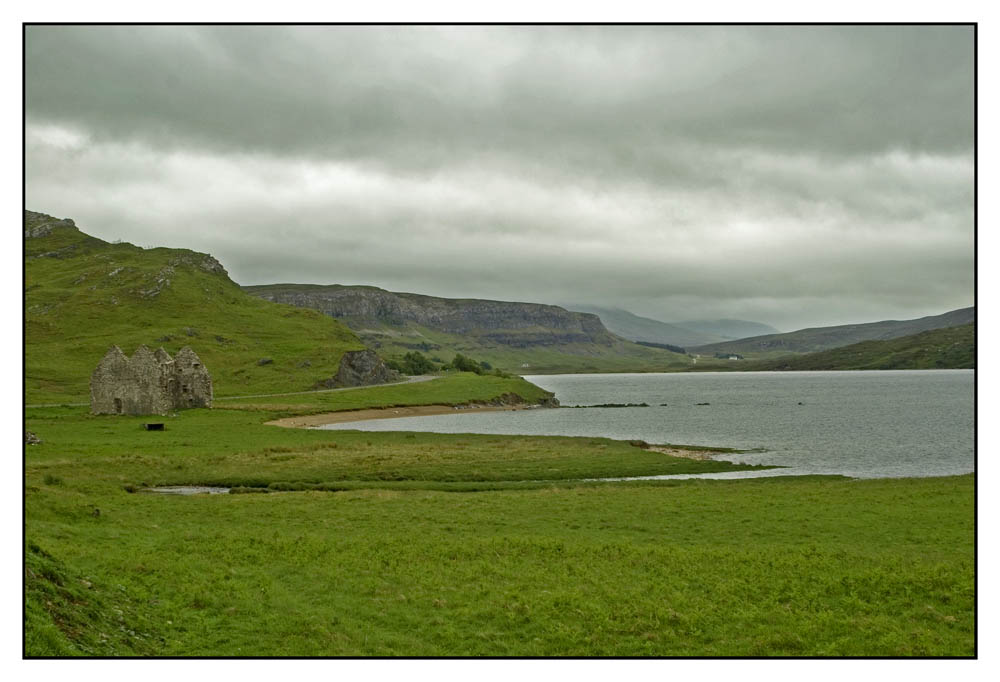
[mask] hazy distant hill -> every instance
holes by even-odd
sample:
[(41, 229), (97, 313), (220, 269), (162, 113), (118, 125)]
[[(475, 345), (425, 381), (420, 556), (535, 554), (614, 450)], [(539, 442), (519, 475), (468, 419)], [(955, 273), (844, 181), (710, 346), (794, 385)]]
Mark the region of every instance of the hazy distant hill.
[(110, 243), (81, 232), (72, 221), (25, 210), (24, 223), (25, 402), (86, 402), (91, 372), (111, 345), (119, 345), (129, 356), (142, 343), (154, 349), (160, 345), (172, 354), (189, 344), (209, 368), (217, 396), (256, 392), (305, 390), (336, 373), (343, 351), (364, 348), (357, 336), (344, 326), (314, 311), (276, 305), (245, 294), (213, 256), (184, 249), (159, 248), (145, 249), (126, 243)]
[(610, 331), (624, 338), (634, 341), (667, 344), (684, 347), (715, 342), (728, 339), (727, 337), (695, 330), (649, 318), (636, 315), (626, 310), (578, 304), (567, 305), (568, 309), (596, 314)]
[(341, 321), (357, 332), (367, 345), (388, 356), (417, 350), (447, 362), (456, 352), (468, 355), (503, 369), (522, 372), (551, 371), (635, 371), (665, 369), (687, 363), (685, 356), (662, 349), (643, 347), (612, 334), (596, 315), (569, 311), (554, 305), (472, 299), (451, 299), (408, 293), (391, 292), (371, 286), (276, 284), (244, 287), (245, 292), (268, 300), (318, 310)]
[(749, 336), (778, 332), (774, 328), (764, 324), (750, 321), (726, 319), (718, 320), (698, 320), (676, 323), (669, 323), (654, 319), (640, 316), (623, 309), (602, 307), (585, 304), (574, 304), (564, 306), (570, 309), (596, 314), (610, 331), (632, 341), (663, 344), (685, 347), (694, 346), (742, 338)]
[(967, 324), (962, 326), (931, 330), (894, 339), (865, 341), (829, 350), (754, 363), (750, 366), (741, 365), (740, 369), (767, 370), (879, 370), (898, 369), (975, 368), (975, 324)]
[(716, 341), (727, 340), (736, 340), (754, 336), (780, 333), (777, 329), (769, 325), (757, 322), (734, 319), (720, 319), (718, 320), (692, 320), (675, 323), (677, 326), (694, 331), (719, 337)]
[(780, 334), (772, 334), (719, 343), (687, 348), (689, 352), (705, 354), (723, 353), (752, 353), (781, 351), (807, 353), (830, 349), (863, 341), (892, 339), (934, 329), (962, 326), (975, 322), (975, 307), (969, 307), (934, 316), (902, 321), (893, 320), (870, 323), (811, 328)]

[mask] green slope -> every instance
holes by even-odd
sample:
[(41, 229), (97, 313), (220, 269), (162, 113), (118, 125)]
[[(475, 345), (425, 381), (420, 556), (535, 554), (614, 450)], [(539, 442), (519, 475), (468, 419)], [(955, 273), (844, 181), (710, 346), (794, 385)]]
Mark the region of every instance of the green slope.
[(364, 348), (351, 330), (318, 312), (272, 303), (244, 294), (213, 257), (189, 250), (161, 248), (145, 249), (126, 243), (109, 243), (81, 232), (71, 223), (28, 211), (24, 215), (25, 317), (25, 403), (88, 401), (90, 373), (110, 346), (117, 343), (129, 356), (138, 345), (163, 346), (170, 354), (189, 344), (199, 355), (212, 374), (216, 396), (309, 389), (318, 381), (335, 373), (343, 351)]
[(869, 340), (885, 340), (907, 336), (930, 330), (962, 326), (975, 322), (975, 306), (948, 312), (944, 314), (903, 321), (891, 320), (878, 322), (803, 329), (786, 333), (765, 335), (689, 348), (689, 352), (704, 354), (724, 353), (751, 354), (766, 352), (786, 352), (807, 353), (821, 351)]
[(450, 361), (457, 352), (506, 371), (524, 374), (546, 373), (629, 372), (664, 371), (685, 366), (690, 362), (684, 355), (665, 350), (645, 347), (622, 340), (608, 346), (584, 343), (567, 343), (556, 346), (514, 347), (472, 335), (455, 335), (417, 325), (409, 324), (392, 327), (380, 325), (378, 329), (369, 328), (358, 330), (359, 337), (370, 347), (386, 358), (397, 358), (415, 350), (437, 360)]
[(795, 356), (741, 366), (741, 370), (833, 370), (975, 368), (975, 324), (968, 324), (958, 327), (932, 330), (909, 336), (883, 341), (866, 341), (839, 348), (799, 356)]

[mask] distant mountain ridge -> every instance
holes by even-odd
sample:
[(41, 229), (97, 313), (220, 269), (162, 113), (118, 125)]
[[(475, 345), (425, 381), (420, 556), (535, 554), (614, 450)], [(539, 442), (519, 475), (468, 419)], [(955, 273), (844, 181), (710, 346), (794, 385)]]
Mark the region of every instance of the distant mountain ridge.
[(974, 369), (976, 364), (975, 324), (968, 324), (959, 326), (935, 329), (891, 339), (864, 341), (823, 351), (799, 355), (789, 355), (771, 360), (757, 362), (750, 368), (754, 370), (783, 371), (877, 370), (906, 369)]
[(891, 320), (870, 323), (842, 325), (827, 327), (809, 328), (786, 333), (764, 335), (732, 341), (686, 348), (690, 352), (706, 354), (723, 353), (754, 353), (779, 351), (801, 353), (808, 353), (826, 350), (865, 341), (893, 339), (935, 329), (957, 327), (975, 322), (975, 307), (968, 307), (938, 315), (903, 321)]
[(694, 331), (715, 335), (722, 338), (719, 340), (736, 340), (756, 336), (780, 333), (778, 329), (764, 323), (735, 319), (720, 319), (716, 320), (692, 320), (673, 323), (677, 326)]
[(663, 344), (685, 347), (714, 343), (762, 334), (777, 333), (777, 329), (761, 323), (741, 320), (724, 319), (720, 320), (697, 320), (675, 323), (670, 323), (637, 315), (624, 309), (603, 307), (586, 304), (574, 304), (564, 306), (571, 310), (576, 310), (596, 314), (611, 332), (629, 340), (639, 342)]
[(623, 309), (601, 307), (584, 304), (574, 304), (565, 306), (569, 309), (597, 315), (608, 330), (630, 341), (667, 344), (683, 347), (698, 345), (724, 340), (716, 335), (683, 328), (676, 325), (649, 318), (642, 317)]

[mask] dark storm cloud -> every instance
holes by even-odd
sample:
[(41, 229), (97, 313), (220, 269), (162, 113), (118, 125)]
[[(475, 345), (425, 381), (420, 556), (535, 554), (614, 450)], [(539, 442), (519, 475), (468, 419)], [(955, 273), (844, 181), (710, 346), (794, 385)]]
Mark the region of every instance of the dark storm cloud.
[(969, 27), (28, 27), (26, 46), (28, 207), (71, 217), (101, 237), (211, 250), (244, 283), (287, 281), (363, 283), (443, 295), (618, 304), (644, 314), (679, 319), (715, 315), (761, 319), (785, 327), (933, 313), (972, 303), (972, 33)]

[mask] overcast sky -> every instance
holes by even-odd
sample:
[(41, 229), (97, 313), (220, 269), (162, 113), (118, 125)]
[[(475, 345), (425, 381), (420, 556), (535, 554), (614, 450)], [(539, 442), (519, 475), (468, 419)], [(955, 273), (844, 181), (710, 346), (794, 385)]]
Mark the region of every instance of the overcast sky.
[(973, 31), (966, 27), (97, 27), (29, 26), (26, 41), (26, 208), (76, 220), (81, 230), (102, 238), (210, 252), (241, 285), (286, 282), (363, 284), (433, 295), (617, 306), (664, 321), (727, 317), (760, 321), (788, 330), (809, 326), (918, 317), (974, 304)]

